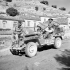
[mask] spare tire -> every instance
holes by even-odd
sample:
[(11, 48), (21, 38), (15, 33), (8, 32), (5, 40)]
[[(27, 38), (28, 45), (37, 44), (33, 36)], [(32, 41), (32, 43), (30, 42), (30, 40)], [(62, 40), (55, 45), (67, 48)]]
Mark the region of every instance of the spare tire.
[(10, 9), (9, 7), (6, 11), (7, 14), (14, 17), (15, 16), (19, 14), (16, 8), (15, 10), (12, 6)]

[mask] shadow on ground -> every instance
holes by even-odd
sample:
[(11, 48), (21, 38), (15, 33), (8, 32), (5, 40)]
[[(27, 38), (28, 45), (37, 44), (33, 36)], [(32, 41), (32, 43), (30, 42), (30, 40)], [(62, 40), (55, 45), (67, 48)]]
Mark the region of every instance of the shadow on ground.
[(20, 52), (17, 50), (10, 50), (10, 52), (14, 55), (20, 56), (25, 55), (25, 52)]
[[(46, 45), (42, 46), (41, 46), (38, 48), (38, 52), (41, 52), (45, 50), (53, 49), (53, 45), (48, 46)], [(18, 51), (14, 50), (10, 50), (10, 52), (14, 55), (21, 56), (25, 55), (27, 57), (25, 54), (25, 52), (21, 52), (20, 50), (20, 52), (17, 50)]]
[(52, 45), (43, 45), (45, 46), (41, 46), (41, 48), (38, 48), (38, 52), (44, 51), (45, 50), (54, 49), (54, 46)]
[(61, 55), (57, 55), (54, 57), (58, 63), (62, 65), (62, 68), (58, 70), (70, 70), (70, 50), (66, 50), (64, 51), (63, 51)]

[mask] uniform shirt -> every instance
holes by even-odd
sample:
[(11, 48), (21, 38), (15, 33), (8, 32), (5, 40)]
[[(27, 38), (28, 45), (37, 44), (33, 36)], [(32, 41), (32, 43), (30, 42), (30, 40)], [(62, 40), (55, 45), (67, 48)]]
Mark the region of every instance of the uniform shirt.
[(48, 32), (49, 32), (49, 33), (54, 31), (54, 29), (53, 28), (49, 29), (48, 27), (44, 30)]
[(51, 23), (48, 21), (41, 23), (37, 26), (39, 26), (43, 29), (47, 31), (53, 31), (58, 25), (56, 22), (52, 21)]

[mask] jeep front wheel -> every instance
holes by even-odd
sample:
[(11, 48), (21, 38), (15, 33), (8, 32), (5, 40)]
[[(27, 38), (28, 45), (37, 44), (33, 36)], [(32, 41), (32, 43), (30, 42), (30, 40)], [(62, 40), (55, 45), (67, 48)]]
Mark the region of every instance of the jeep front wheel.
[(58, 38), (55, 38), (54, 45), (55, 48), (57, 49), (61, 48), (62, 42), (61, 38), (60, 37), (56, 37)]
[(36, 43), (32, 42), (29, 42), (26, 47), (25, 50), (26, 55), (30, 57), (32, 57), (36, 55), (37, 51), (37, 47)]

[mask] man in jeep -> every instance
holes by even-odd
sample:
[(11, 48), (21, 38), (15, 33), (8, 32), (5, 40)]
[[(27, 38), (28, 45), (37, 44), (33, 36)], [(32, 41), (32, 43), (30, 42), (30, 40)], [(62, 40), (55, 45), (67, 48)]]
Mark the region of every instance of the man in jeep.
[(40, 23), (38, 26), (39, 30), (43, 32), (41, 33), (45, 33), (44, 36), (45, 39), (51, 32), (52, 34), (56, 26), (57, 28), (58, 26), (59, 25), (52, 20), (54, 19), (49, 18), (51, 19), (47, 19), (49, 20), (43, 23)]

